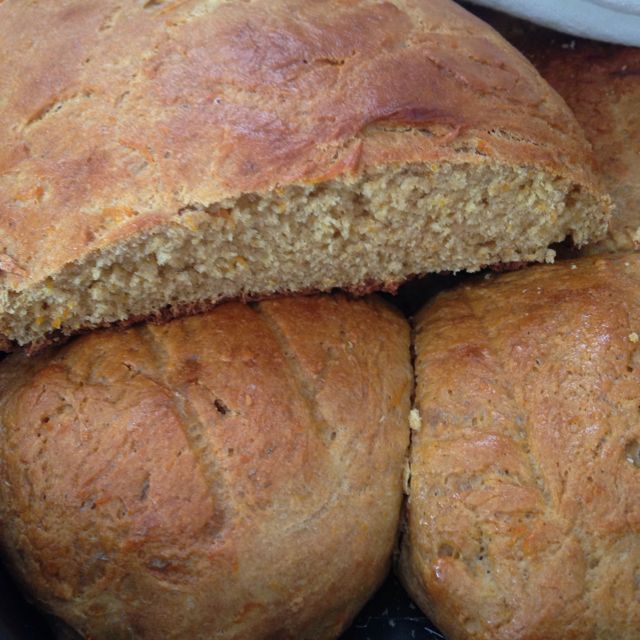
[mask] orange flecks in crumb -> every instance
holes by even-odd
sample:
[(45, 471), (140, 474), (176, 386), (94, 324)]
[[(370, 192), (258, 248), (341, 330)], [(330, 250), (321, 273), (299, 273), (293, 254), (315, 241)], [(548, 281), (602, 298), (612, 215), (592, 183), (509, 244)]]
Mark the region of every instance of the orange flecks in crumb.
[(479, 140), (476, 147), (477, 151), (478, 152), (485, 155), (489, 155), (490, 151), (490, 146), (487, 142), (483, 140)]
[(17, 193), (14, 197), (15, 200), (22, 202), (32, 200), (41, 201), (45, 191), (41, 184), (25, 191)]
[(122, 206), (118, 206), (116, 207), (108, 207), (103, 209), (102, 213), (105, 217), (112, 218), (118, 220), (127, 219), (125, 218), (135, 217), (136, 211), (130, 207)]
[(235, 266), (238, 267), (246, 267), (248, 264), (247, 260), (242, 256), (236, 256), (233, 260)]
[(209, 214), (213, 216), (222, 218), (227, 224), (235, 225), (235, 222), (232, 217), (231, 210), (222, 208), (213, 211), (209, 211)]
[(154, 157), (148, 147), (142, 143), (137, 142), (124, 139), (119, 139), (118, 143), (126, 147), (139, 153), (144, 157), (147, 162), (152, 163), (154, 162)]
[(166, 14), (172, 11), (173, 11), (183, 5), (188, 1), (186, 0), (178, 0), (174, 2), (169, 4), (168, 4), (162, 8), (159, 12), (159, 14)]

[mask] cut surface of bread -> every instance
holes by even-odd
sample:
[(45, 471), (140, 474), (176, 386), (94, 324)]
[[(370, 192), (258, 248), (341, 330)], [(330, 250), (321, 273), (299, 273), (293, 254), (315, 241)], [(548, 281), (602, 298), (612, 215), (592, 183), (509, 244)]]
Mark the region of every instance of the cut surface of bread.
[(412, 380), (408, 322), (379, 298), (350, 301), (340, 295), (280, 299), (252, 305), (227, 303), (207, 313), (155, 326), (144, 324), (122, 331), (98, 331), (32, 357), (16, 352), (0, 363), (0, 545), (11, 567), (32, 598), (86, 636), (98, 640), (331, 639), (339, 636), (387, 574), (396, 539), (409, 434), (408, 426)]
[(56, 335), (161, 313), (169, 316), (226, 299), (341, 287), (355, 291), (393, 287), (411, 275), (440, 271), (475, 270), (492, 263), (551, 260), (550, 244), (571, 237), (578, 246), (603, 235), (610, 205), (592, 171), (590, 150), (572, 114), (531, 65), (493, 30), (449, 0), (327, 2), (290, 0), (149, 2), (63, 2), (36, 4), (7, 0), (0, 4), (0, 75), (3, 79), (0, 129), (0, 337), (17, 344), (42, 343)]
[(640, 426), (638, 418), (640, 375), (640, 254), (589, 257), (530, 269), (442, 293), (418, 315), (416, 330), (416, 407), (421, 417), (412, 436), (410, 492), (399, 569), (410, 594), (450, 640), (572, 640), (637, 639), (640, 622)]

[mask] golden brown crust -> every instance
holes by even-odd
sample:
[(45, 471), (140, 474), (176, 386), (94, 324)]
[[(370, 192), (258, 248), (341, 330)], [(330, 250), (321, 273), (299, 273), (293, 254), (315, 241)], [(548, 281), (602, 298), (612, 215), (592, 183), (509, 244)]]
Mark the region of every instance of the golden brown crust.
[(351, 302), (339, 296), (274, 300), (250, 306), (233, 303), (221, 305), (212, 312), (156, 326), (146, 325), (119, 332), (96, 332), (30, 360), (20, 353), (7, 358), (0, 368), (0, 513), (2, 545), (16, 572), (40, 602), (93, 638), (331, 638), (339, 634), (385, 575), (395, 539), (400, 503), (412, 379), (407, 321), (376, 298)]
[(114, 0), (88, 4), (72, 0), (37, 4), (8, 0), (0, 4), (0, 75), (3, 79), (3, 100), (0, 112), (0, 262), (2, 286), (6, 292), (39, 282), (67, 264), (122, 239), (167, 224), (183, 208), (249, 192), (263, 192), (293, 183), (313, 183), (387, 164), (494, 161), (539, 167), (569, 178), (589, 190), (598, 190), (590, 169), (590, 156), (573, 116), (524, 59), (488, 27), (448, 0), (414, 0), (339, 2), (278, 0), (246, 2), (139, 2), (122, 5)]
[(416, 330), (416, 401), (423, 427), (413, 435), (407, 530), (402, 545), (400, 570), (411, 593), (451, 640), (637, 639), (640, 622), (640, 510), (637, 498), (640, 481), (640, 424), (638, 420), (638, 392), (640, 379), (640, 254), (581, 259), (500, 276), (442, 294), (418, 315)]
[(616, 209), (611, 221), (608, 237), (602, 242), (588, 248), (588, 251), (621, 251), (640, 248), (640, 48), (609, 45), (577, 40), (570, 46), (548, 46), (532, 52), (533, 59), (542, 74), (567, 102), (574, 112), (594, 150), (597, 168), (613, 198)]
[(583, 251), (589, 253), (633, 250), (640, 247), (640, 131), (639, 106), (640, 100), (640, 48), (623, 46), (591, 41), (548, 30), (497, 12), (482, 10), (481, 15), (530, 60), (542, 75), (570, 106), (594, 150), (596, 167), (614, 201), (616, 208), (610, 224), (608, 236), (601, 242), (590, 245)]

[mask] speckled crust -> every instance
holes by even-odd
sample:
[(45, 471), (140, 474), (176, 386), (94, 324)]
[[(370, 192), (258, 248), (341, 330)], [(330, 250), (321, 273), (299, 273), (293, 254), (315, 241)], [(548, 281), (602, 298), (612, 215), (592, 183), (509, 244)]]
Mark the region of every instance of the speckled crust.
[(421, 429), (413, 434), (408, 518), (399, 569), (410, 592), (450, 640), (637, 640), (640, 628), (640, 428), (638, 417), (640, 378), (640, 255), (618, 254), (532, 268), (466, 286), (440, 295), (418, 315), (416, 327), (416, 403), (422, 417)]
[(179, 212), (195, 203), (212, 203), (226, 197), (339, 178), (383, 165), (414, 162), (497, 162), (544, 167), (591, 190), (597, 190), (587, 146), (571, 113), (522, 57), (483, 23), (448, 0), (338, 1), (255, 0), (251, 2), (204, 0), (134, 2), (62, 0), (51, 4), (6, 0), (0, 4), (0, 77), (3, 89), (0, 116), (0, 297), (47, 279), (64, 265), (129, 237), (180, 222)]
[(223, 304), (211, 312), (157, 326), (145, 325), (122, 331), (95, 332), (30, 360), (22, 354), (11, 355), (0, 365), (0, 538), (14, 571), (41, 603), (93, 638), (249, 638), (332, 638), (338, 635), (385, 576), (396, 537), (408, 436), (408, 415), (412, 383), (407, 322), (376, 297), (352, 302), (341, 296), (274, 300), (253, 305)]
[(572, 109), (594, 148), (597, 168), (612, 196), (616, 207), (607, 239), (589, 247), (585, 251), (618, 251), (640, 248), (640, 49), (580, 41), (576, 41), (571, 48), (546, 47), (544, 52), (534, 52), (533, 58), (543, 75), (564, 98)]

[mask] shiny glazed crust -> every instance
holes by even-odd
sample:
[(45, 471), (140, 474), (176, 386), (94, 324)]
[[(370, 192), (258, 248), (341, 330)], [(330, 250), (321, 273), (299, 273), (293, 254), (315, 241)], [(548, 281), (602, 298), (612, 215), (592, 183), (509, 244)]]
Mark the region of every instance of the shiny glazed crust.
[(416, 404), (421, 416), (421, 428), (413, 433), (408, 516), (398, 569), (414, 600), (434, 619), (449, 640), (556, 640), (637, 639), (640, 626), (640, 422), (638, 418), (640, 379), (640, 256), (633, 254), (590, 258), (508, 274), (441, 294), (418, 315), (416, 326)]
[(223, 304), (211, 312), (157, 326), (143, 325), (124, 331), (96, 332), (30, 359), (19, 353), (8, 357), (0, 365), (0, 538), (13, 570), (37, 601), (91, 638), (248, 638), (334, 638), (345, 628), (386, 574), (397, 531), (408, 437), (408, 415), (412, 383), (407, 322), (376, 297), (353, 302), (337, 296), (275, 300), (251, 305)]

